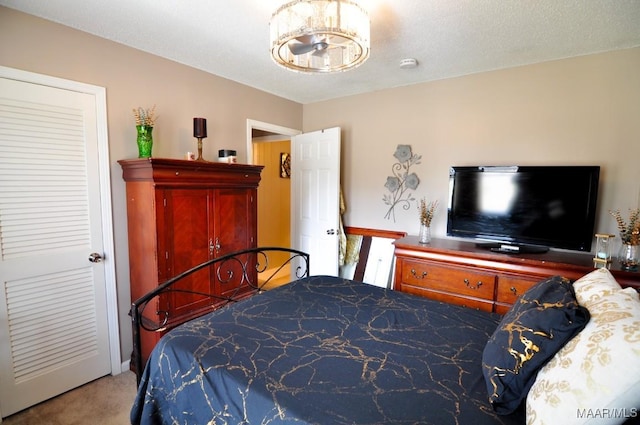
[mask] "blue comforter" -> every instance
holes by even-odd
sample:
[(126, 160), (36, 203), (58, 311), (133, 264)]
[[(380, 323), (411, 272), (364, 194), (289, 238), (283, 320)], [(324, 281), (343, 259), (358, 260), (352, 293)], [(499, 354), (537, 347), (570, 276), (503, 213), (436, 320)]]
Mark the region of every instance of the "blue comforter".
[(145, 369), (131, 416), (132, 424), (438, 424), (524, 424), (523, 411), (508, 416), (496, 416), (489, 404), (481, 368), (482, 349), (500, 320), (500, 316), (437, 302), (340, 278), (320, 276), (296, 281), (229, 306), (178, 327), (163, 337), (152, 353)]

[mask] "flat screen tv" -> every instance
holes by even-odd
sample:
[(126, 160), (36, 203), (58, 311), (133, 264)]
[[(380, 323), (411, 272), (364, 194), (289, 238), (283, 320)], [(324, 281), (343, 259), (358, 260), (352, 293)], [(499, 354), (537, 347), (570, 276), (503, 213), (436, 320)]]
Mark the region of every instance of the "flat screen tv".
[(581, 251), (591, 251), (596, 211), (600, 167), (596, 166), (453, 166), (450, 170), (447, 236), (475, 239), (482, 245), (495, 251), (511, 253), (524, 252), (543, 252), (551, 248)]

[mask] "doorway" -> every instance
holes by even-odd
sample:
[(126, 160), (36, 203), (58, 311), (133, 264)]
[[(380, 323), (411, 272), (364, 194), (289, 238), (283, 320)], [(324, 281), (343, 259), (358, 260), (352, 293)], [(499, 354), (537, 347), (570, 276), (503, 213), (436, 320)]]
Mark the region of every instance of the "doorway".
[[(255, 156), (254, 151), (258, 137), (271, 138), (278, 141), (289, 138), (291, 145), (291, 182), (288, 186), (290, 192), (291, 208), (288, 220), (290, 227), (290, 239), (289, 246), (306, 252), (314, 258), (322, 260), (313, 262), (311, 273), (338, 276), (338, 265), (340, 232), (339, 228), (340, 216), (339, 206), (340, 190), (340, 157), (341, 131), (339, 127), (324, 129), (304, 134), (296, 130), (254, 121), (247, 119), (247, 162), (253, 164)], [(269, 222), (261, 221), (258, 213), (258, 243), (263, 245), (260, 235), (262, 226), (269, 226)], [(268, 193), (269, 201), (277, 201), (279, 194)], [(263, 170), (263, 175), (268, 175), (269, 170)], [(270, 175), (275, 175), (279, 172), (275, 170)]]
[[(258, 191), (258, 246), (268, 246), (291, 247), (291, 192), (290, 179), (283, 170), (282, 163), (291, 152), (291, 137), (301, 133), (300, 131), (253, 120), (247, 120), (247, 159), (245, 163), (264, 166)], [(290, 278), (290, 270), (282, 270), (277, 279), (271, 281), (276, 284), (289, 282)], [(273, 264), (281, 263), (284, 259), (275, 258), (271, 260)]]

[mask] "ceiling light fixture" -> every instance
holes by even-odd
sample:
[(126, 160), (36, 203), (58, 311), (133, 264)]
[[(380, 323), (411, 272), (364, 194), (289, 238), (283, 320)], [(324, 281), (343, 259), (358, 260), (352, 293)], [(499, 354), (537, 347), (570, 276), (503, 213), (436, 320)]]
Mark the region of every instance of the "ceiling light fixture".
[(278, 8), (272, 16), (270, 24), (271, 54), (276, 63), (292, 70), (315, 73), (327, 73), (352, 69), (364, 63), (370, 55), (370, 24), (368, 13), (354, 0), (298, 0), (289, 2)]

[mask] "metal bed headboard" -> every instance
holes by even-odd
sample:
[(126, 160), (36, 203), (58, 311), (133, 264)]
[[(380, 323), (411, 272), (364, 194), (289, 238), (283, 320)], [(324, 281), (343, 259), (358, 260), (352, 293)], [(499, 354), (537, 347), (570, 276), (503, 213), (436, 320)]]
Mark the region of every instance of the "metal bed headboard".
[[(132, 320), (133, 340), (132, 362), (139, 385), (143, 367), (141, 332), (164, 332), (185, 322), (267, 289), (278, 279), (282, 279), (282, 273), (290, 268), (290, 272), (285, 282), (309, 276), (309, 254), (295, 249), (276, 247), (258, 247), (234, 252), (202, 263), (166, 281), (133, 302), (129, 314)], [(159, 309), (161, 296), (172, 293), (180, 293), (197, 295), (207, 299), (207, 307), (199, 309), (191, 314), (183, 314), (177, 317), (171, 317), (169, 310)], [(233, 290), (227, 295), (223, 295), (176, 287), (181, 280), (205, 268), (210, 268), (210, 275), (220, 283), (233, 285)], [(156, 311), (145, 311), (149, 305), (156, 305)], [(270, 262), (276, 263), (270, 268)], [(159, 302), (152, 303), (152, 299)]]

